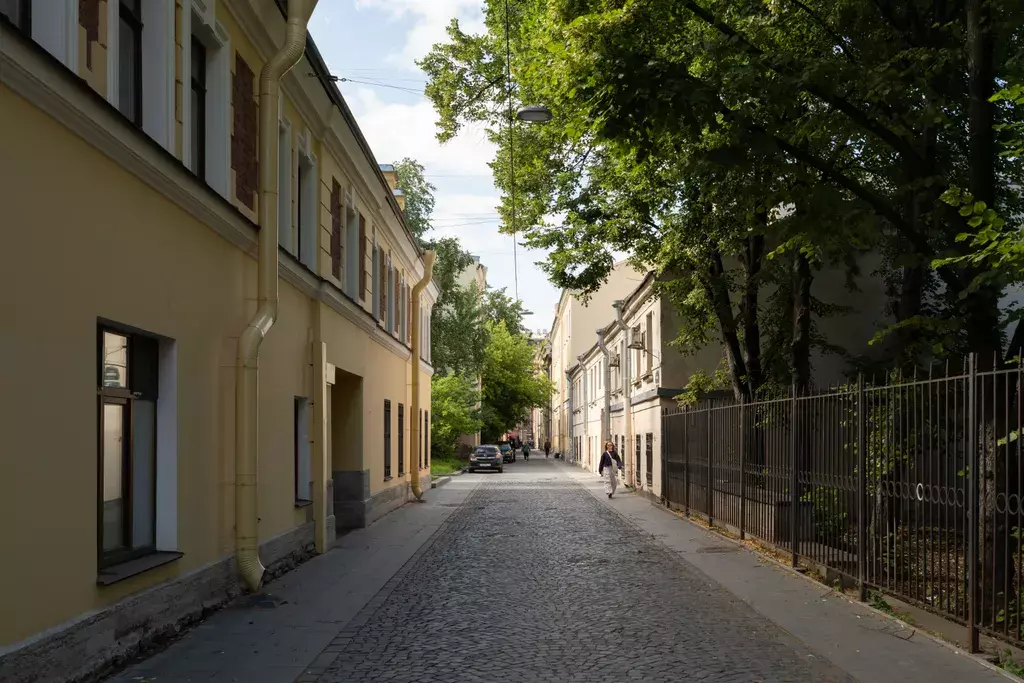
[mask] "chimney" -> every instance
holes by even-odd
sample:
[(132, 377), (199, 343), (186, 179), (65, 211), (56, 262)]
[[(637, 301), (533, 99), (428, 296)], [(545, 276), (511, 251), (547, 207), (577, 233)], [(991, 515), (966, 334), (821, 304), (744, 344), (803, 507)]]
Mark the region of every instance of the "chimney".
[(406, 197), (403, 190), (397, 188), (393, 188), (393, 193), (400, 208), (404, 211), (406, 203)]

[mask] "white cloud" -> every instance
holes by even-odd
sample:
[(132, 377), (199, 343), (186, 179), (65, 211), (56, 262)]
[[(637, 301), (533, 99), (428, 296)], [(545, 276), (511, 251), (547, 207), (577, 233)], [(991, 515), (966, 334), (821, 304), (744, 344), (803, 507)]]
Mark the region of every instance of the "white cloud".
[(453, 18), (458, 18), (464, 31), (475, 33), (484, 31), (481, 0), (356, 0), (356, 8), (370, 8), (384, 10), (396, 19), (411, 17), (417, 24), (406, 34), (404, 47), (401, 52), (388, 58), (393, 63), (409, 68), (413, 68), (413, 62), (426, 54), (435, 43), (447, 41), (446, 28)]
[(495, 147), (489, 142), (482, 127), (474, 126), (465, 128), (457, 138), (444, 145), (439, 144), (435, 138), (437, 115), (429, 101), (424, 98), (413, 104), (385, 102), (378, 93), (365, 86), (345, 87), (346, 100), (352, 108), (361, 129), (368, 140), (372, 141), (374, 152), (380, 162), (386, 163), (406, 157), (415, 158), (433, 174), (491, 174), (487, 163), (495, 154)]

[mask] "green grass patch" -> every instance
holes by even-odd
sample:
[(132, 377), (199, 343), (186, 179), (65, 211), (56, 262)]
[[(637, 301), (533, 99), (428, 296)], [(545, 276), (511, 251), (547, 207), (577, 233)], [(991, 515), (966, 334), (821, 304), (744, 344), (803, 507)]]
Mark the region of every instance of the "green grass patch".
[(464, 461), (453, 458), (433, 458), (431, 461), (431, 473), (433, 477), (443, 476), (460, 471), (465, 465)]

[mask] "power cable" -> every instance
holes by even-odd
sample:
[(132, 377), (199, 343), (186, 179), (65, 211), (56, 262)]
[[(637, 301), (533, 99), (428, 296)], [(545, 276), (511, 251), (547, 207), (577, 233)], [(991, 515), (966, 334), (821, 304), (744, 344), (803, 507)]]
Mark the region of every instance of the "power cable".
[(516, 229), (517, 224), (516, 219), (515, 170), (513, 128), (514, 122), (512, 104), (511, 58), (510, 41), (509, 2), (505, 0), (504, 5), (505, 12), (506, 52), (506, 69), (508, 112), (509, 150), (511, 214), (513, 233), (513, 251), (515, 296), (518, 301), (518, 273)]

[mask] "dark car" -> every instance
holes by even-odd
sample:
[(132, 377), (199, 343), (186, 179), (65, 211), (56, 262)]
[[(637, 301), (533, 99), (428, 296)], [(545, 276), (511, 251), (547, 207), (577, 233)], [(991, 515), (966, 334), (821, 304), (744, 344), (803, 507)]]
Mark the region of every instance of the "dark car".
[(481, 445), (476, 448), (469, 458), (469, 472), (474, 472), (479, 469), (496, 469), (500, 472), (503, 472), (503, 460), (502, 453), (498, 446), (490, 445)]
[(503, 457), (503, 461), (507, 463), (514, 462), (516, 461), (516, 451), (507, 443), (503, 443), (498, 446)]

